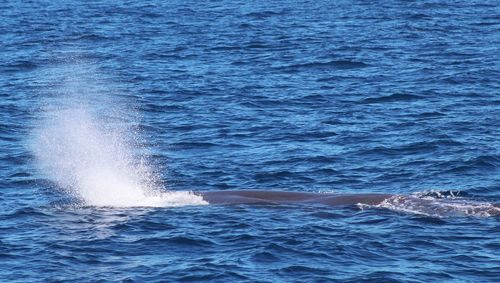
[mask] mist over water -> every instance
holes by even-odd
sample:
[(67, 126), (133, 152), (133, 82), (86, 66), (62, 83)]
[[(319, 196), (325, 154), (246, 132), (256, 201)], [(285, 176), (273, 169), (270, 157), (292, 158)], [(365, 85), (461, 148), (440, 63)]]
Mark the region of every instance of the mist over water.
[(138, 155), (137, 148), (141, 138), (139, 132), (131, 127), (131, 116), (125, 105), (120, 105), (120, 101), (106, 94), (104, 88), (85, 92), (85, 87), (90, 90), (92, 85), (90, 80), (84, 81), (85, 75), (77, 64), (73, 68), (63, 69), (63, 74), (72, 76), (64, 79), (63, 87), (59, 86), (58, 93), (43, 105), (39, 114), (42, 118), (37, 122), (33, 135), (31, 147), (36, 158), (36, 163), (41, 172), (58, 185), (61, 190), (78, 199), (86, 205), (97, 206), (131, 207), (136, 206), (174, 206), (206, 203), (201, 198), (189, 192), (180, 192), (166, 191), (160, 178), (150, 165), (144, 153)]

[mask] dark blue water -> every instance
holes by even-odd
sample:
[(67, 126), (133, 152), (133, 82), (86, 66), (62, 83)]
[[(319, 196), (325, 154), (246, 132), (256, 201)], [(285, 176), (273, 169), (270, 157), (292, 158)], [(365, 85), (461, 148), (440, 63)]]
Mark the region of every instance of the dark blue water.
[[(0, 3), (0, 281), (20, 282), (47, 281), (84, 282), (102, 281), (327, 282), (424, 282), (447, 281), (493, 282), (500, 278), (499, 218), (470, 210), (500, 202), (500, 6), (497, 1), (425, 1), (204, 1), (189, 3), (182, 1), (87, 1), (9, 1)], [(435, 203), (433, 208), (278, 205), (196, 205), (194, 199), (167, 201), (168, 195), (136, 202), (135, 187), (165, 191), (262, 189), (308, 192), (412, 194)]]

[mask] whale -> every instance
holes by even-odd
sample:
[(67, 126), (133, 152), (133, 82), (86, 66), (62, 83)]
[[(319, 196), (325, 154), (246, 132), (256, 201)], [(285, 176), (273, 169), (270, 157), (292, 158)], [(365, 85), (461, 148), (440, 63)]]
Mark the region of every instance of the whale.
[(380, 206), (391, 209), (421, 214), (438, 216), (453, 215), (466, 215), (489, 216), (500, 215), (500, 204), (496, 203), (467, 202), (457, 202), (438, 199), (421, 198), (417, 196), (409, 196), (394, 194), (368, 193), (360, 194), (342, 194), (322, 193), (279, 191), (247, 190), (222, 190), (218, 191), (194, 191), (193, 193), (201, 197), (209, 204), (218, 204), (222, 205), (239, 204), (266, 204), (270, 205), (289, 204), (315, 204), (331, 206), (352, 206), (357, 205)]
[(345, 194), (341, 195), (329, 193), (296, 192), (282, 191), (245, 190), (238, 191), (231, 190), (219, 191), (195, 191), (194, 194), (200, 196), (210, 204), (283, 204), (306, 203), (313, 203), (334, 206), (344, 206), (361, 204), (372, 205), (377, 205), (394, 196), (393, 194)]

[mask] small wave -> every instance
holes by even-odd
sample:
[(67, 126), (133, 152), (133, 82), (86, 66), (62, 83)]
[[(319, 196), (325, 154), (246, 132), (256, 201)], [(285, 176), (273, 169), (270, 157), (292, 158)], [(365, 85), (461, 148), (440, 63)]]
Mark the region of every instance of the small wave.
[(438, 118), (446, 116), (446, 114), (440, 112), (434, 111), (436, 112), (425, 112), (414, 115), (408, 115), (413, 117), (426, 119), (433, 118)]
[(480, 201), (469, 198), (466, 193), (458, 191), (447, 191), (443, 192), (435, 191), (430, 192), (419, 192), (409, 196), (394, 196), (387, 199), (374, 207), (390, 209), (394, 211), (440, 218), (446, 217), (461, 216), (488, 217), (500, 214), (500, 207), (490, 202)]
[(263, 11), (259, 12), (251, 12), (244, 15), (244, 16), (249, 17), (256, 19), (262, 19), (270, 17), (282, 15), (284, 13), (282, 12), (266, 11)]
[(446, 162), (442, 164), (446, 166), (450, 166), (452, 167), (447, 169), (447, 172), (454, 173), (461, 173), (482, 172), (485, 170), (497, 170), (500, 165), (500, 157), (493, 155), (489, 155), (485, 156), (480, 156), (463, 161)]
[(116, 39), (112, 37), (109, 37), (97, 34), (82, 34), (77, 37), (78, 40), (86, 40), (94, 42), (96, 41), (111, 40)]
[(474, 167), (488, 168), (493, 169), (499, 167), (500, 167), (500, 156), (496, 155), (483, 155), (466, 161), (467, 166)]
[(179, 150), (183, 150), (204, 149), (216, 146), (218, 145), (214, 143), (204, 142), (176, 142), (178, 143), (173, 143), (171, 146), (176, 149)]
[(322, 62), (313, 62), (279, 67), (277, 68), (289, 72), (293, 72), (305, 70), (316, 70), (320, 71), (332, 69), (339, 69), (341, 70), (346, 69), (350, 69), (363, 68), (371, 66), (367, 64), (359, 61), (343, 60), (332, 60), (334, 61)]
[(244, 48), (240, 46), (216, 46), (212, 48), (209, 50), (216, 51), (238, 51)]
[(10, 64), (6, 65), (3, 69), (8, 72), (29, 71), (31, 71), (39, 67), (37, 64), (31, 61), (27, 61), (21, 60), (22, 61), (17, 61)]
[(240, 29), (248, 29), (253, 27), (254, 26), (248, 23), (243, 23), (238, 26)]
[(416, 14), (412, 14), (407, 17), (408, 19), (413, 20), (419, 20), (432, 18), (429, 15), (420, 13), (414, 13)]
[(422, 97), (417, 95), (408, 94), (402, 93), (396, 93), (391, 95), (378, 97), (372, 97), (366, 98), (360, 101), (360, 103), (365, 104), (385, 103), (388, 102), (405, 102), (417, 100), (422, 99)]

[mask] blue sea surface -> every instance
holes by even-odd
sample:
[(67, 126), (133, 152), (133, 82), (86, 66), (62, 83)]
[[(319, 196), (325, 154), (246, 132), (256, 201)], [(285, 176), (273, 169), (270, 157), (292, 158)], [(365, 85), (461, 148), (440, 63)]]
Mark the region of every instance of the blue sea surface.
[[(0, 282), (390, 282), (498, 282), (500, 278), (500, 217), (480, 210), (500, 202), (500, 7), (497, 0), (352, 1), (64, 1), (2, 1), (0, 11)], [(434, 207), (390, 206), (252, 205), (209, 205), (197, 203), (191, 195), (169, 196), (166, 192), (232, 190), (244, 189), (345, 194), (370, 193), (410, 195), (432, 202)], [(144, 200), (134, 194), (146, 187), (165, 193)]]

